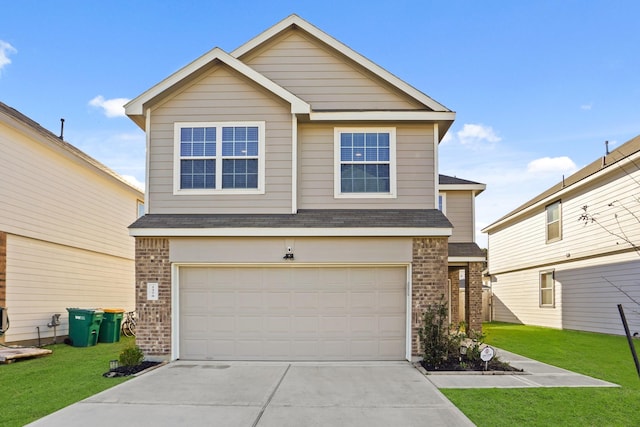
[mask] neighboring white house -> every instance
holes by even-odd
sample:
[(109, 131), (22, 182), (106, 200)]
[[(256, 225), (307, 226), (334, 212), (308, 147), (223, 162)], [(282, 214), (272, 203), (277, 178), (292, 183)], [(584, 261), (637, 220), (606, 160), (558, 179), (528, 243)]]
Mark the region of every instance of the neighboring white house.
[[(622, 304), (633, 332), (640, 330), (640, 170), (640, 135), (592, 163), (484, 229), (489, 238), (489, 269), (493, 293), (493, 320), (614, 334), (625, 334), (616, 305)], [(588, 221), (581, 220), (585, 207), (589, 217)]]
[(130, 310), (135, 309), (134, 278), (134, 239), (128, 235), (127, 226), (137, 218), (144, 199), (143, 193), (129, 184), (114, 172), (11, 107), (0, 102), (0, 306), (8, 309), (10, 327), (1, 339), (8, 343), (35, 341), (38, 337), (38, 328), (43, 342), (51, 342), (54, 331), (47, 326), (54, 314), (61, 314), (57, 335), (68, 334), (68, 307), (97, 308), (115, 307)]

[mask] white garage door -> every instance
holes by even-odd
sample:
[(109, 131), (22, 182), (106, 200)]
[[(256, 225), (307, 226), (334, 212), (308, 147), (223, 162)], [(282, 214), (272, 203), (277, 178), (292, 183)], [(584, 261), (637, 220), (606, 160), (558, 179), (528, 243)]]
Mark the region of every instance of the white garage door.
[(228, 267), (184, 267), (179, 269), (179, 358), (186, 360), (401, 360), (405, 358), (406, 302), (406, 269), (402, 267)]

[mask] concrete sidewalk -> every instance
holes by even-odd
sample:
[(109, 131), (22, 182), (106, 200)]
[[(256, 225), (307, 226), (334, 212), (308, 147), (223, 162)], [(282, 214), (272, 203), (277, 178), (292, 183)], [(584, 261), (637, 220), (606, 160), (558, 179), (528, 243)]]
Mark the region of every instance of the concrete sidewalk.
[(545, 387), (620, 387), (615, 384), (573, 372), (540, 362), (494, 347), (497, 356), (503, 361), (507, 362), (512, 366), (524, 370), (524, 373), (510, 374), (452, 373), (430, 373), (426, 376), (437, 388), (518, 388)]

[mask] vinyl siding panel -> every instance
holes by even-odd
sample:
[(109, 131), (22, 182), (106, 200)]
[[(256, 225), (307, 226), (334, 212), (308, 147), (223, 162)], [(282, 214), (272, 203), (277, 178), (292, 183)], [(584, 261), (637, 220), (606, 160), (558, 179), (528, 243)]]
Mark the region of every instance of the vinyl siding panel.
[(394, 208), (411, 209), (434, 209), (435, 172), (433, 125), (393, 124), (378, 125), (385, 127), (396, 127), (397, 194), (397, 198), (366, 198), (352, 199), (346, 198), (334, 199), (334, 127), (344, 127), (344, 124), (301, 124), (299, 126), (298, 140), (299, 146), (299, 208), (306, 209), (338, 208), (343, 209), (359, 208), (364, 209)]
[[(544, 206), (517, 222), (513, 222), (489, 235), (490, 258), (489, 267), (492, 274), (537, 265), (550, 264), (629, 248), (622, 238), (610, 234), (607, 230), (620, 234), (622, 230), (632, 242), (640, 242), (640, 223), (634, 216), (640, 205), (636, 201), (640, 172), (637, 170), (628, 174), (616, 168), (611, 176), (593, 182), (579, 192), (571, 193), (562, 198), (562, 240), (551, 243), (546, 243)], [(579, 219), (584, 205), (589, 206), (589, 212), (596, 214), (599, 223), (583, 224)]]
[(61, 149), (54, 149), (13, 128), (0, 123), (0, 213), (0, 230), (13, 234), (133, 259), (134, 255), (134, 239), (128, 235), (127, 227), (137, 218), (137, 201), (142, 195), (101, 174), (73, 155)]
[(624, 333), (617, 307), (618, 303), (624, 305), (631, 332), (640, 332), (640, 317), (637, 313), (637, 305), (632, 300), (640, 301), (640, 287), (636, 279), (640, 274), (640, 260), (635, 253), (626, 253), (571, 262), (554, 266), (556, 285), (555, 283), (556, 308), (538, 307), (538, 279), (540, 272), (550, 268), (531, 269), (522, 271), (496, 275), (492, 284), (494, 313), (494, 320), (620, 335)]
[(18, 236), (9, 234), (7, 241), (7, 290), (6, 301), (10, 316), (11, 326), (5, 336), (7, 342), (35, 339), (37, 336), (36, 327), (40, 327), (41, 338), (48, 343), (54, 331), (46, 326), (55, 312), (60, 314), (61, 326), (57, 328), (58, 336), (68, 334), (68, 316), (66, 308), (70, 307), (93, 308), (121, 308), (132, 311), (135, 307), (134, 278), (134, 259), (127, 259)]
[(256, 70), (310, 104), (314, 110), (385, 110), (426, 109), (425, 106), (392, 88), (352, 61), (300, 30), (289, 30), (256, 51), (247, 54), (240, 59)]
[[(226, 66), (217, 66), (168, 99), (153, 108), (151, 114), (151, 140), (149, 178), (150, 213), (291, 213), (291, 187), (292, 165), (291, 152), (292, 124), (289, 104), (256, 85)], [(239, 194), (191, 195), (173, 195), (174, 122), (205, 122), (246, 121), (265, 121), (265, 127), (265, 194), (243, 195)]]
[(555, 292), (555, 307), (540, 307), (539, 300), (539, 278), (540, 270), (533, 269), (496, 275), (492, 283), (493, 299), (493, 320), (498, 321), (537, 325), (546, 327), (561, 328), (562, 299), (561, 284), (556, 283)]
[(449, 238), (449, 242), (455, 243), (466, 242), (474, 242), (474, 237), (473, 222), (474, 224), (473, 212), (474, 194), (470, 191), (446, 191), (446, 216), (452, 223), (454, 227), (452, 236)]

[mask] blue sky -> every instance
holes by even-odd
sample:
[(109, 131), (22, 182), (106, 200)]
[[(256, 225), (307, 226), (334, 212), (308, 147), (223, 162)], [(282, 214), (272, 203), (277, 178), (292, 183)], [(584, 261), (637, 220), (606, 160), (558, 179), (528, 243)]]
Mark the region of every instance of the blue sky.
[[(640, 34), (637, 30), (640, 2), (632, 0), (478, 1), (268, 1), (111, 1), (107, 2), (22, 0), (0, 3), (0, 100), (24, 113), (54, 133), (59, 133), (61, 117), (65, 118), (65, 139), (129, 179), (144, 182), (144, 134), (131, 120), (121, 115), (120, 103), (135, 97), (215, 46), (229, 52), (294, 12), (457, 113), (457, 119), (440, 147), (440, 172), (487, 184), (487, 190), (477, 198), (477, 226), (478, 230), (603, 154), (605, 139), (614, 147), (640, 134)], [(486, 246), (486, 237), (478, 233), (478, 244)]]

